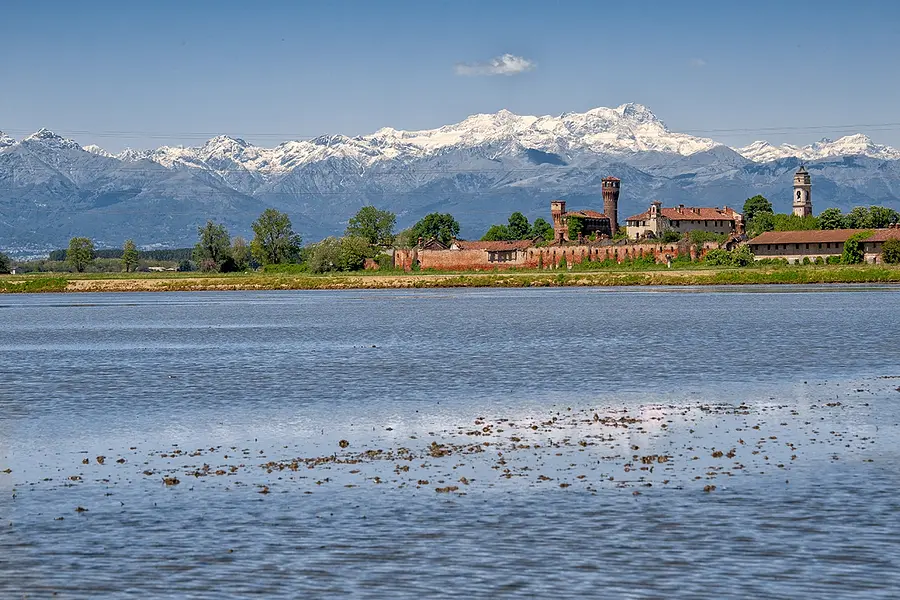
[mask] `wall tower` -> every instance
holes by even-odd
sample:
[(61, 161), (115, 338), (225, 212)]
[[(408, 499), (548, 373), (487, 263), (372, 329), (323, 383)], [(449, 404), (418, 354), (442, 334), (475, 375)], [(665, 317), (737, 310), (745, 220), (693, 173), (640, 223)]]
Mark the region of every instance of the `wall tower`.
[(602, 190), (604, 209), (604, 213), (610, 220), (611, 235), (615, 237), (618, 225), (617, 217), (618, 213), (617, 209), (621, 180), (615, 177), (607, 177), (602, 180)]
[(568, 229), (566, 221), (566, 202), (562, 200), (551, 200), (551, 214), (553, 222), (554, 234), (554, 243), (560, 243), (564, 241), (568, 241)]
[(810, 216), (813, 214), (811, 196), (811, 176), (802, 164), (794, 175), (793, 188), (793, 214), (800, 217)]

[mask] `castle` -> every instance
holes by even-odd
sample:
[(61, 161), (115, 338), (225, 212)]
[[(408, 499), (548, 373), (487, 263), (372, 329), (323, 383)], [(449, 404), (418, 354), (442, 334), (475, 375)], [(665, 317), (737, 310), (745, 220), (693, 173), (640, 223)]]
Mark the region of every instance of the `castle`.
[[(562, 200), (551, 200), (551, 213), (554, 231), (554, 243), (560, 244), (572, 241), (589, 236), (612, 237), (618, 232), (618, 202), (621, 180), (615, 177), (605, 177), (602, 181), (602, 192), (605, 212), (601, 213), (592, 210), (566, 211), (566, 202)], [(576, 234), (570, 227), (570, 221), (573, 225), (576, 221), (580, 227)]]

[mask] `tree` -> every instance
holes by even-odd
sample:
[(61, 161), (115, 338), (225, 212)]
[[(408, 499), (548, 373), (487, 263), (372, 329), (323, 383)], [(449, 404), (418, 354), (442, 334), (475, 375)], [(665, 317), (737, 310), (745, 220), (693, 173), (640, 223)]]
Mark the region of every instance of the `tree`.
[(133, 240), (130, 239), (125, 242), (123, 247), (122, 258), (121, 258), (123, 266), (126, 272), (129, 272), (136, 268), (139, 259), (139, 255), (135, 244)]
[(4, 253), (0, 252), (0, 274), (10, 273), (11, 269), (11, 259)]
[(377, 209), (373, 206), (364, 206), (349, 220), (345, 235), (365, 238), (370, 245), (377, 246), (389, 246), (393, 241), (393, 232), (396, 222), (395, 214), (388, 211)]
[(492, 225), (481, 239), (483, 241), (498, 241), (515, 239), (512, 236), (508, 227), (504, 225)]
[(872, 235), (872, 231), (865, 231), (851, 235), (844, 244), (841, 260), (841, 264), (857, 264), (862, 262), (864, 257), (862, 241)]
[(900, 221), (900, 214), (896, 210), (880, 206), (870, 206), (870, 213), (873, 227), (878, 228), (885, 228)]
[(566, 217), (568, 229), (569, 240), (577, 240), (584, 230), (584, 223), (582, 218), (574, 215), (570, 215)]
[(424, 240), (435, 238), (443, 244), (448, 245), (450, 241), (459, 235), (460, 225), (450, 213), (432, 213), (427, 215), (413, 226), (412, 231), (414, 243), (420, 238)]
[(844, 228), (845, 224), (845, 218), (840, 209), (832, 207), (821, 212), (818, 218), (821, 229), (826, 230), (831, 230)]
[(328, 237), (313, 245), (309, 250), (309, 256), (307, 263), (309, 270), (314, 273), (322, 273), (335, 270), (340, 268), (341, 256), (341, 243), (339, 239), (334, 237)]
[(510, 239), (520, 240), (529, 239), (531, 236), (531, 227), (526, 217), (520, 212), (517, 211), (512, 213), (508, 219), (508, 228)]
[(771, 213), (763, 212), (754, 216), (754, 219), (748, 221), (747, 232), (750, 237), (754, 237), (768, 231), (775, 231), (775, 216)]
[(193, 266), (190, 261), (186, 259), (182, 259), (177, 266), (177, 272), (188, 272), (193, 271)]
[(895, 238), (884, 241), (882, 248), (882, 258), (885, 263), (892, 264), (900, 264), (900, 239)]
[(547, 221), (542, 218), (537, 218), (532, 225), (531, 233), (529, 237), (533, 239), (536, 238), (541, 238), (545, 240), (552, 240), (554, 235), (553, 228)]
[(232, 239), (231, 246), (231, 256), (234, 262), (234, 267), (236, 271), (244, 271), (248, 269), (252, 258), (250, 248), (244, 238), (239, 236), (237, 236)]
[(342, 271), (355, 271), (363, 268), (367, 258), (372, 258), (374, 254), (367, 238), (360, 236), (346, 236), (340, 239), (339, 254), (337, 265)]
[(297, 258), (302, 238), (292, 230), (291, 221), (287, 214), (280, 212), (272, 208), (268, 208), (261, 215), (252, 225), (255, 236), (251, 243), (251, 250), (254, 257), (263, 265), (289, 262)]
[(410, 248), (416, 245), (417, 241), (412, 232), (412, 228), (408, 228), (398, 233), (394, 238), (394, 246), (400, 248)]
[(664, 232), (661, 238), (661, 243), (674, 243), (680, 241), (682, 237), (682, 234), (678, 232), (669, 230)]
[(743, 216), (746, 222), (751, 221), (757, 214), (764, 213), (774, 214), (772, 203), (768, 199), (761, 195), (756, 195), (746, 200), (743, 206)]
[(210, 220), (203, 226), (198, 227), (199, 240), (193, 251), (193, 259), (203, 271), (219, 271), (226, 259), (230, 257), (230, 236), (224, 225), (215, 223)]
[(846, 217), (846, 223), (848, 228), (857, 229), (862, 229), (874, 227), (871, 211), (867, 207), (857, 206), (859, 207), (854, 207)]
[(819, 218), (811, 215), (802, 217), (792, 214), (774, 214), (774, 231), (781, 231), (817, 230), (820, 229)]
[(91, 239), (83, 237), (75, 237), (70, 240), (68, 249), (66, 252), (66, 260), (76, 272), (82, 272), (94, 261), (94, 246)]

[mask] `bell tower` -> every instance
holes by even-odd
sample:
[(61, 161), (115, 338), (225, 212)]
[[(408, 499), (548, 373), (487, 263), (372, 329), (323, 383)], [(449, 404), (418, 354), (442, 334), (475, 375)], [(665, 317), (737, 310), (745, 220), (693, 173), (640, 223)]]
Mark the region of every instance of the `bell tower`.
[(793, 186), (793, 214), (800, 217), (812, 216), (811, 185), (811, 176), (802, 164), (794, 175)]

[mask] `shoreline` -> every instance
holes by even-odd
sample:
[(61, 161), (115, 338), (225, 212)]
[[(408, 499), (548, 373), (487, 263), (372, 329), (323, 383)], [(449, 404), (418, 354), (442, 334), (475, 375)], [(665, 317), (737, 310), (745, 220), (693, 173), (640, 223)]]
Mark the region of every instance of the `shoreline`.
[(820, 267), (805, 266), (772, 268), (686, 269), (682, 270), (524, 271), (503, 271), (458, 273), (448, 272), (333, 274), (322, 275), (269, 273), (213, 274), (131, 274), (117, 273), (0, 275), (0, 293), (134, 292), (306, 290), (450, 288), (474, 287), (495, 288), (552, 287), (682, 286), (770, 285), (785, 284), (891, 283), (900, 285), (900, 266), (843, 265)]

